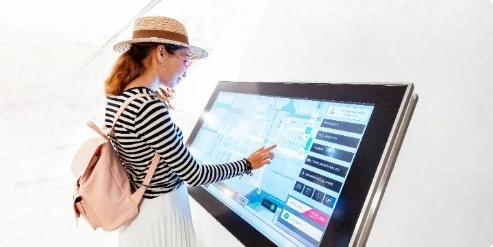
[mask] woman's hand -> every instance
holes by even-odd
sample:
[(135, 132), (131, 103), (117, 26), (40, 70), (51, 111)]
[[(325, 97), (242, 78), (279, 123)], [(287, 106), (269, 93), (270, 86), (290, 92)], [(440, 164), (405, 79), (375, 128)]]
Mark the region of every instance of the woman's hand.
[(175, 109), (172, 103), (171, 102), (175, 97), (176, 94), (174, 89), (170, 88), (163, 87), (159, 87), (155, 93), (158, 98), (162, 101), (169, 110)]
[(275, 144), (267, 148), (263, 147), (260, 148), (251, 154), (247, 159), (250, 163), (253, 171), (254, 170), (260, 168), (267, 164), (270, 164), (272, 159), (274, 158), (274, 154), (272, 151), (277, 145)]

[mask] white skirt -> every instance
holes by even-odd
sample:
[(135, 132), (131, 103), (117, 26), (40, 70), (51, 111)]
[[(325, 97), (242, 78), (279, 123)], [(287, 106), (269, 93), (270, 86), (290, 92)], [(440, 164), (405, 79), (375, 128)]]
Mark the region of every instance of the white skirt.
[(138, 216), (130, 223), (118, 229), (119, 247), (199, 247), (191, 216), (189, 200), (186, 185), (182, 184), (177, 190), (171, 192), (152, 199), (143, 199)]

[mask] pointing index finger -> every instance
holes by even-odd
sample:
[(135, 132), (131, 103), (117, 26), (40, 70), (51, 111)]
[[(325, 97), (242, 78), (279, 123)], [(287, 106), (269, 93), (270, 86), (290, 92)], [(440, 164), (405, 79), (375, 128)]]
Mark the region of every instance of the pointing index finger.
[(267, 152), (272, 150), (277, 147), (277, 144), (273, 144), (273, 145), (265, 149), (266, 152), (267, 150)]

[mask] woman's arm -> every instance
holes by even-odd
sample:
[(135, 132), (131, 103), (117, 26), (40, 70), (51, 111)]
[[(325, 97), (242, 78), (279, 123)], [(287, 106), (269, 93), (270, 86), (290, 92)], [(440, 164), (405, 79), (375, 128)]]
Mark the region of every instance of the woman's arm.
[(179, 177), (192, 186), (196, 186), (215, 182), (227, 179), (247, 172), (251, 169), (246, 159), (223, 164), (206, 165), (198, 164), (184, 144), (177, 129), (171, 119), (168, 111), (162, 102), (153, 96), (150, 100), (146, 100), (139, 110), (134, 121), (135, 129), (137, 136), (159, 153), (161, 157)]

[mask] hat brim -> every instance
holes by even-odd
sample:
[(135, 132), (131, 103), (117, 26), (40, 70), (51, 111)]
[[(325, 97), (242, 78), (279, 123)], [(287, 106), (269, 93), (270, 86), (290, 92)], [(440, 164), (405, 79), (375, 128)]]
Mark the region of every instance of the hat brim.
[(193, 60), (197, 60), (206, 58), (208, 55), (208, 51), (202, 48), (190, 45), (180, 42), (172, 40), (167, 39), (155, 38), (140, 38), (138, 39), (134, 39), (120, 42), (113, 46), (113, 50), (119, 53), (123, 53), (129, 50), (130, 48), (133, 44), (144, 43), (152, 42), (153, 43), (160, 43), (177, 45), (185, 47), (189, 49), (190, 51), (190, 58)]

